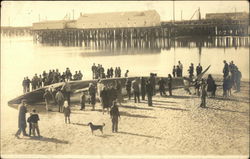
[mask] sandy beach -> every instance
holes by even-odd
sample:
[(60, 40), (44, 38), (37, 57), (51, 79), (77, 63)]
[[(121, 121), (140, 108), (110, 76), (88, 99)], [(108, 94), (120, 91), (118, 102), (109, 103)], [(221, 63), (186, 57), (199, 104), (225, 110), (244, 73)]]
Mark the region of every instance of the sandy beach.
[[(1, 155), (27, 155), (91, 155), (99, 157), (113, 155), (117, 156), (126, 155), (219, 155), (248, 156), (249, 150), (249, 82), (242, 82), (241, 93), (233, 93), (229, 100), (223, 100), (221, 87), (218, 87), (217, 98), (207, 98), (207, 108), (199, 108), (200, 98), (194, 95), (189, 95), (182, 89), (177, 89), (173, 91), (173, 97), (162, 97), (158, 94), (153, 97), (153, 107), (147, 107), (147, 100), (137, 104), (126, 98), (124, 103), (119, 109), (121, 113), (121, 119), (119, 122), (119, 133), (112, 133), (111, 128), (111, 120), (107, 113), (103, 114), (101, 108), (100, 103), (96, 104), (97, 111), (91, 111), (91, 107), (87, 104), (86, 111), (80, 111), (80, 106), (73, 104), (71, 118), (71, 124), (64, 124), (64, 114), (56, 112), (58, 107), (53, 108), (53, 112), (46, 113), (41, 110), (39, 111), (40, 117), (39, 127), (41, 132), (42, 138), (30, 137), (22, 137), (18, 140), (14, 135), (17, 130), (17, 110), (12, 108), (12, 116), (7, 116), (1, 112)], [(100, 131), (96, 131), (93, 136), (88, 125), (89, 121), (95, 124), (105, 124), (103, 136)]]

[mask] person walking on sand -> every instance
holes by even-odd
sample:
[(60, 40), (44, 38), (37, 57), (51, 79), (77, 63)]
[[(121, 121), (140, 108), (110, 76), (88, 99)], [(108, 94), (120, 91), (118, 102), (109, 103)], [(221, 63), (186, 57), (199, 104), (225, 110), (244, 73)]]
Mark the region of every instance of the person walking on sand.
[(60, 89), (56, 94), (55, 98), (56, 100), (56, 102), (58, 105), (59, 110), (57, 111), (62, 112), (63, 112), (63, 111), (64, 97), (61, 91)]
[(137, 79), (136, 79), (132, 82), (132, 86), (134, 91), (134, 100), (136, 104), (137, 102), (140, 103), (140, 96), (139, 85)]
[(206, 89), (206, 84), (204, 79), (202, 79), (201, 88), (201, 102), (200, 107), (205, 108), (206, 106), (206, 98), (207, 94)]
[(37, 114), (35, 109), (33, 109), (30, 117), (30, 121), (32, 126), (32, 130), (33, 136), (36, 136), (36, 133), (34, 132), (37, 132), (37, 134), (40, 138), (40, 132), (38, 124), (38, 122), (40, 119), (39, 120), (39, 115)]
[(88, 88), (90, 97), (92, 108), (92, 110), (95, 110), (96, 98), (96, 89), (94, 85), (92, 84), (94, 83), (90, 83), (89, 86), (89, 90)]
[(81, 109), (79, 110), (85, 110), (85, 105), (86, 99), (85, 92), (83, 91), (80, 97), (80, 101)]
[(165, 95), (166, 97), (165, 86), (166, 82), (165, 81), (162, 77), (158, 82), (159, 87), (160, 95), (161, 96)]
[(151, 83), (149, 82), (151, 81), (147, 81), (146, 84), (146, 89), (148, 101), (148, 106), (153, 106), (152, 100), (153, 92), (153, 88)]
[(110, 115), (112, 123), (112, 132), (115, 133), (113, 132), (118, 132), (118, 118), (120, 118), (120, 113), (115, 101), (114, 100), (113, 105), (110, 111)]
[(46, 89), (44, 94), (43, 97), (45, 99), (46, 109), (47, 111), (51, 111), (51, 109), (49, 109), (49, 106), (51, 98), (51, 94), (48, 89)]
[(168, 81), (167, 82), (169, 90), (169, 96), (172, 96), (172, 78), (171, 74), (168, 74)]
[(21, 133), (22, 131), (23, 136), (28, 136), (26, 132), (26, 120), (27, 106), (26, 108), (27, 103), (26, 105), (27, 100), (25, 99), (24, 98), (21, 102), (21, 103), (18, 108), (18, 130), (15, 135), (18, 139), (19, 137), (19, 136)]
[(125, 85), (127, 93), (129, 100), (131, 99), (131, 82), (127, 77)]
[(65, 123), (67, 123), (67, 120), (70, 125), (70, 118), (71, 110), (69, 105), (67, 101), (68, 100), (64, 101), (64, 109), (63, 110), (65, 118)]

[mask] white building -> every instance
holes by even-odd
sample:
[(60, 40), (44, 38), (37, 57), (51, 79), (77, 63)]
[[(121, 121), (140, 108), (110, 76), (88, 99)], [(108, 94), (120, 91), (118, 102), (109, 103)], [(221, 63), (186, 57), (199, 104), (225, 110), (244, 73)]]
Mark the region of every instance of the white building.
[(160, 26), (160, 15), (154, 10), (148, 10), (150, 11), (134, 12), (122, 12), (104, 13), (88, 14), (84, 14), (79, 17), (76, 22), (76, 28), (82, 29), (101, 28), (118, 28), (139, 27), (145, 27)]

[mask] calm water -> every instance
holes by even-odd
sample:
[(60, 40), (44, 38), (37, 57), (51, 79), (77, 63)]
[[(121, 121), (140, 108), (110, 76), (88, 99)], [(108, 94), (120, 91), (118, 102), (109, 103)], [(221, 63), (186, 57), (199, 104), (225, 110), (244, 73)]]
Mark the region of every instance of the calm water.
[(1, 42), (1, 90), (2, 102), (6, 102), (8, 100), (21, 94), (22, 92), (22, 81), (24, 76), (29, 76), (30, 79), (36, 73), (40, 74), (44, 70), (56, 69), (57, 67), (61, 71), (65, 71), (66, 67), (69, 67), (73, 73), (77, 70), (81, 70), (85, 79), (91, 79), (91, 73), (90, 69), (93, 63), (101, 64), (106, 68), (120, 66), (122, 70), (122, 75), (124, 75), (126, 69), (130, 70), (129, 76), (149, 75), (150, 71), (156, 73), (160, 76), (167, 76), (167, 74), (172, 72), (172, 67), (180, 60), (184, 66), (184, 74), (187, 74), (187, 69), (191, 62), (196, 66), (200, 62), (203, 67), (211, 66), (209, 73), (216, 74), (222, 74), (223, 60), (229, 61), (233, 60), (242, 72), (243, 78), (248, 79), (249, 75), (249, 50), (246, 43), (248, 43), (248, 39), (243, 41), (236, 41), (232, 38), (227, 41), (220, 39), (197, 39), (193, 41), (189, 39), (185, 39), (180, 41), (158, 40), (149, 42), (141, 41), (123, 42), (125, 41), (112, 41), (86, 42), (80, 47), (47, 46), (43, 46), (39, 44), (33, 44), (33, 37), (14, 37), (10, 38), (2, 37)]

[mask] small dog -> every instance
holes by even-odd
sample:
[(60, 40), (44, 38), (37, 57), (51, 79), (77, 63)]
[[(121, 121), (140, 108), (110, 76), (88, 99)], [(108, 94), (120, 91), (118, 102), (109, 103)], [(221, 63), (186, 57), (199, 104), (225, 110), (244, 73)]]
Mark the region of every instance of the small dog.
[(102, 124), (104, 125), (93, 125), (91, 121), (90, 123), (89, 121), (88, 126), (90, 126), (92, 133), (93, 135), (93, 131), (98, 130), (99, 129), (103, 135), (103, 128), (105, 125), (105, 123)]

